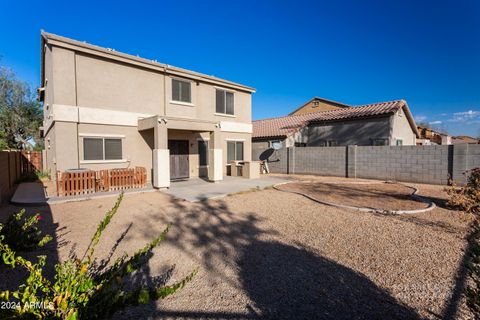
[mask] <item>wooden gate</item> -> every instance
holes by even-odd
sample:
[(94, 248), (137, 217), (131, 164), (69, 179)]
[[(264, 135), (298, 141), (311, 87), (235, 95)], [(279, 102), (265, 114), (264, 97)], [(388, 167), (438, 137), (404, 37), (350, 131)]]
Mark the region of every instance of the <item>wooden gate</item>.
[(170, 151), (170, 179), (182, 179), (189, 178), (189, 140), (168, 140), (168, 147)]

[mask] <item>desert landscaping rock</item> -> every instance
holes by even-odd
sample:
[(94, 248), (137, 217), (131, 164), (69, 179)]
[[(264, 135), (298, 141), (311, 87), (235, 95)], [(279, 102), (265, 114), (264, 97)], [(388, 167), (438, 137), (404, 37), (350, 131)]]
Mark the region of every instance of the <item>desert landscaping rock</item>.
[[(112, 256), (112, 260), (124, 252), (132, 252), (160, 233), (167, 224), (171, 224), (171, 230), (165, 242), (156, 249), (147, 267), (132, 278), (133, 283), (148, 283), (150, 276), (160, 277), (167, 274), (167, 283), (181, 279), (197, 266), (200, 271), (191, 283), (172, 297), (147, 305), (135, 307), (116, 314), (117, 319), (147, 318), (152, 319), (233, 319), (269, 318), (274, 319), (411, 319), (424, 318), (437, 319), (453, 312), (457, 319), (471, 318), (462, 295), (452, 295), (464, 283), (461, 274), (471, 216), (444, 208), (445, 193), (442, 186), (412, 185), (419, 187), (421, 195), (431, 198), (439, 207), (426, 213), (404, 216), (390, 216), (352, 211), (318, 204), (301, 196), (271, 189), (238, 194), (221, 199), (193, 203), (177, 200), (164, 193), (127, 195), (117, 215), (105, 232), (97, 252), (99, 258), (107, 257), (118, 239), (122, 239)], [(53, 205), (41, 209), (45, 219), (41, 221), (45, 228), (56, 228), (56, 238), (48, 248), (50, 261), (65, 259), (71, 251), (83, 253), (97, 224), (116, 199), (111, 198)], [(13, 207), (4, 207), (2, 217)], [(317, 177), (307, 177), (321, 181), (327, 180)]]

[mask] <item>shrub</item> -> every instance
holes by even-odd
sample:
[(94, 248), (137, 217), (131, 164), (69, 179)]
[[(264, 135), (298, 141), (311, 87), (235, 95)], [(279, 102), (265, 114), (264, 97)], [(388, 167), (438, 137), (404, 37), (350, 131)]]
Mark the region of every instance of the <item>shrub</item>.
[[(13, 316), (55, 319), (103, 319), (111, 317), (113, 313), (128, 306), (142, 304), (174, 294), (178, 289), (182, 288), (193, 278), (197, 271), (195, 270), (182, 280), (171, 285), (161, 285), (145, 286), (131, 289), (127, 286), (126, 277), (143, 266), (151, 256), (151, 252), (165, 237), (168, 231), (168, 227), (156, 238), (139, 250), (132, 257), (125, 254), (119, 258), (109, 267), (99, 268), (93, 259), (95, 249), (100, 240), (102, 233), (108, 225), (120, 206), (123, 195), (122, 193), (112, 209), (108, 211), (98, 226), (82, 259), (73, 257), (55, 266), (55, 275), (53, 283), (44, 277), (42, 273), (46, 262), (46, 256), (38, 256), (38, 263), (33, 263), (16, 254), (4, 241), (4, 236), (0, 236), (0, 252), (5, 263), (13, 268), (20, 266), (27, 270), (29, 275), (24, 284), (20, 285), (18, 289), (12, 292), (8, 291), (0, 292), (0, 300), (16, 303), (16, 309), (4, 310)], [(36, 303), (37, 308), (31, 308)]]
[(454, 186), (447, 190), (447, 192), (450, 197), (448, 204), (453, 207), (458, 208), (468, 213), (472, 213), (476, 215), (480, 215), (480, 168), (475, 168), (464, 173), (469, 175), (468, 176), (466, 185), (460, 188)]
[(475, 168), (464, 173), (468, 175), (466, 185), (460, 188), (454, 186), (446, 191), (450, 197), (448, 203), (451, 206), (462, 210), (468, 213), (474, 214), (476, 218), (472, 226), (472, 233), (469, 239), (469, 248), (467, 253), (469, 259), (467, 264), (471, 281), (468, 284), (466, 291), (466, 298), (468, 306), (474, 315), (476, 319), (480, 319), (480, 221), (480, 168)]
[(8, 219), (5, 225), (0, 224), (0, 235), (4, 235), (4, 241), (12, 250), (19, 251), (26, 251), (34, 249), (38, 247), (42, 247), (53, 238), (49, 235), (42, 235), (42, 231), (38, 229), (37, 225), (38, 221), (42, 219), (42, 217), (39, 213), (27, 218), (25, 217), (25, 209), (22, 209), (20, 212), (11, 214)]
[(469, 281), (466, 290), (466, 295), (467, 305), (474, 315), (476, 319), (480, 319), (480, 227), (478, 221), (474, 222), (473, 230), (472, 234), (470, 238), (469, 248), (467, 253), (469, 258), (467, 265), (471, 281)]

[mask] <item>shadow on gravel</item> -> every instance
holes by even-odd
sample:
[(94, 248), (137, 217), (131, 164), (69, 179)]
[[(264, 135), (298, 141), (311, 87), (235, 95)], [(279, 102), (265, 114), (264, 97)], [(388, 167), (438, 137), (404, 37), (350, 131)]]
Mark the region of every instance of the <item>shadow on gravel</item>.
[[(388, 292), (378, 287), (366, 277), (352, 270), (311, 252), (300, 246), (264, 240), (265, 236), (271, 238), (280, 235), (274, 230), (265, 230), (261, 225), (263, 217), (247, 212), (240, 214), (234, 214), (222, 200), (200, 202), (193, 206), (185, 206), (185, 202), (174, 200), (169, 203), (178, 209), (178, 214), (164, 215), (154, 215), (144, 222), (144, 234), (148, 236), (151, 232), (151, 224), (172, 224), (171, 231), (165, 241), (186, 253), (199, 263), (201, 272), (207, 272), (221, 282), (230, 283), (232, 287), (241, 287), (251, 301), (244, 313), (223, 311), (218, 312), (200, 309), (192, 310), (192, 305), (186, 306), (185, 310), (166, 310), (156, 303), (140, 306), (117, 314), (117, 319), (145, 318), (152, 319), (419, 319), (418, 313), (391, 297)], [(235, 275), (225, 273), (225, 264), (232, 270), (237, 270)], [(209, 288), (201, 289), (208, 296)], [(188, 285), (184, 290), (190, 290)]]
[(254, 242), (242, 249), (242, 253), (238, 262), (242, 284), (256, 307), (262, 311), (263, 318), (274, 319), (419, 319), (418, 315), (410, 308), (401, 304), (390, 296), (388, 292), (378, 287), (363, 275), (323, 257), (314, 254), (304, 249), (276, 242), (260, 242)]

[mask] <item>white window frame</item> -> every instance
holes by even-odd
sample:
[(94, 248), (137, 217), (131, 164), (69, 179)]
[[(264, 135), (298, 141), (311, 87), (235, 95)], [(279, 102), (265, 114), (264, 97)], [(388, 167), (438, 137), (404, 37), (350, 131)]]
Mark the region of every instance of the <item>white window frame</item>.
[[(231, 117), (235, 117), (235, 109), (236, 111), (235, 104), (235, 91), (219, 87), (214, 87), (215, 89), (215, 115), (226, 116)], [(224, 95), (224, 112), (218, 112), (216, 108), (217, 108), (217, 99), (216, 101), (217, 90), (219, 91), (223, 91)], [(233, 112), (231, 115), (230, 113), (226, 113), (227, 103), (227, 101), (226, 96), (227, 92), (232, 94), (233, 98)]]

